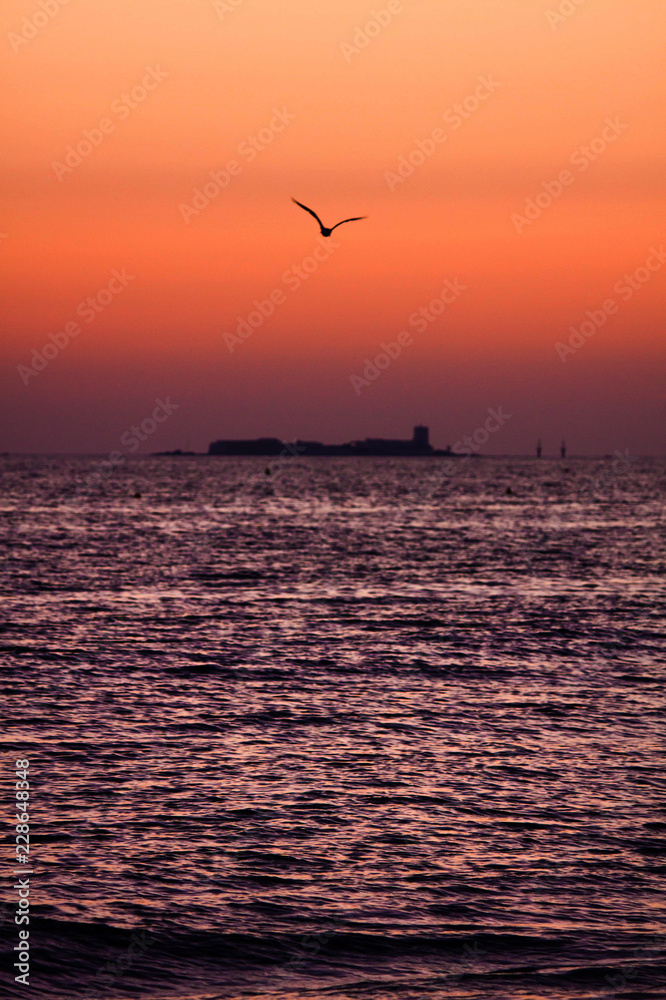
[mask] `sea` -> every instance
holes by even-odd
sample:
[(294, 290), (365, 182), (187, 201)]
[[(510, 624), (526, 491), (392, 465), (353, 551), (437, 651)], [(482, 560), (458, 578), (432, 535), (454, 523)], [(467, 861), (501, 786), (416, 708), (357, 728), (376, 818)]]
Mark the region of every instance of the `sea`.
[[(35, 1000), (566, 1000), (666, 998), (666, 784), (664, 780), (664, 658), (666, 623), (666, 461), (617, 454), (598, 459), (471, 458), (129, 457), (114, 466), (94, 457), (5, 456), (0, 461), (2, 534), (2, 812), (9, 819), (2, 845), (2, 996)], [(16, 761), (29, 761), (29, 862), (16, 862), (13, 827)], [(16, 981), (18, 888), (19, 879), (29, 880), (29, 985)]]

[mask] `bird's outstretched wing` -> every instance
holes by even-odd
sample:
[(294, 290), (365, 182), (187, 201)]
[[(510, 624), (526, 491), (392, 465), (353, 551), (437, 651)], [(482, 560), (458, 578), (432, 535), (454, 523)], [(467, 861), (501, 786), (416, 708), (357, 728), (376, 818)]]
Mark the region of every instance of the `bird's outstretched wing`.
[(341, 225), (347, 222), (355, 221), (359, 221), (363, 219), (367, 218), (367, 215), (362, 217), (356, 217), (344, 220), (341, 221), (331, 228), (331, 232), (336, 228)]
[(314, 211), (298, 201), (292, 197), (292, 201), (300, 207), (310, 214), (316, 219), (319, 224), (321, 228), (324, 228), (322, 223), (318, 216)]

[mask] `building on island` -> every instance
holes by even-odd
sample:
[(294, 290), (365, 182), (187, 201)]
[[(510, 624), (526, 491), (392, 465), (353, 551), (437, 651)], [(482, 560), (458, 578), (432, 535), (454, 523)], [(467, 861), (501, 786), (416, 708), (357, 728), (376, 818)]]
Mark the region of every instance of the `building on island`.
[(429, 441), (429, 428), (419, 424), (414, 429), (412, 438), (404, 440), (398, 439), (368, 438), (339, 445), (328, 445), (320, 442), (299, 440), (287, 446), (282, 440), (270, 437), (247, 440), (217, 440), (210, 444), (208, 454), (229, 456), (248, 455), (272, 456), (279, 455), (286, 451), (294, 455), (312, 456), (323, 455), (352, 456), (450, 456), (454, 455), (450, 448), (435, 450)]

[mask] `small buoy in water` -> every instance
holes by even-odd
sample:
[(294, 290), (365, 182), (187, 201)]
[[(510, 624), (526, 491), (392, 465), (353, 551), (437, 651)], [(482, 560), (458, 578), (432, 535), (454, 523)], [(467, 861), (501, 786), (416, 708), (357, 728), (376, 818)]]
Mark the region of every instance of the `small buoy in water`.
[(133, 495), (135, 499), (141, 498), (142, 494), (141, 493), (137, 491)]
[(267, 475), (271, 475), (271, 471), (270, 468), (267, 467), (265, 470), (265, 474)]
[(513, 495), (513, 492), (511, 486), (508, 486), (506, 490), (506, 495)]

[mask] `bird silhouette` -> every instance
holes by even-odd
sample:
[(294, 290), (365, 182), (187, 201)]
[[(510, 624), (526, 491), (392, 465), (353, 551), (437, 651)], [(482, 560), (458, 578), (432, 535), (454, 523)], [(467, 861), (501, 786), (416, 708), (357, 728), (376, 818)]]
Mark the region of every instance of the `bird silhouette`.
[(367, 216), (350, 218), (343, 220), (330, 228), (325, 227), (316, 213), (312, 210), (292, 197), (292, 201), (314, 217), (320, 226), (321, 235), (325, 237), (330, 237), (334, 229), (347, 222), (358, 221), (367, 218)]

